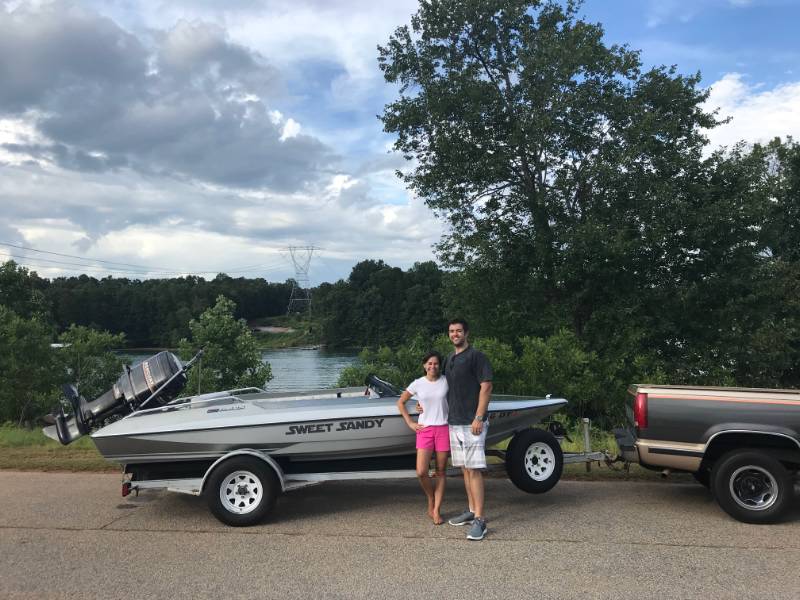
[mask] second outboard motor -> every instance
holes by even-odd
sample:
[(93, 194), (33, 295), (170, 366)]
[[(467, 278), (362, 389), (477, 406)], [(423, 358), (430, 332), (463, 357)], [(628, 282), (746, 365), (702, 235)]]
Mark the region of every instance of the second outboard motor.
[(63, 409), (53, 415), (56, 426), (45, 428), (45, 434), (51, 437), (56, 437), (65, 446), (95, 428), (100, 426), (111, 417), (126, 415), (140, 408), (150, 405), (154, 407), (160, 406), (174, 399), (183, 388), (187, 380), (186, 370), (192, 365), (199, 355), (184, 365), (176, 355), (165, 351), (155, 355), (130, 368), (126, 367), (124, 372), (109, 390), (94, 400), (88, 401), (81, 397), (73, 385), (64, 385), (64, 392), (74, 412), (71, 416), (64, 415)]
[(377, 393), (380, 397), (389, 396), (400, 396), (400, 391), (395, 386), (388, 382), (379, 378), (373, 374), (368, 374), (364, 382)]

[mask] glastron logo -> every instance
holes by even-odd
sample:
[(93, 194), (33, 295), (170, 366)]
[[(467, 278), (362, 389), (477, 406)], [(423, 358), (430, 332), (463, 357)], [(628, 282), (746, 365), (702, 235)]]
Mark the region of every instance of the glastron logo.
[(242, 405), (234, 405), (234, 406), (219, 408), (211, 408), (207, 410), (207, 413), (228, 412), (227, 411), (241, 410), (246, 407)]

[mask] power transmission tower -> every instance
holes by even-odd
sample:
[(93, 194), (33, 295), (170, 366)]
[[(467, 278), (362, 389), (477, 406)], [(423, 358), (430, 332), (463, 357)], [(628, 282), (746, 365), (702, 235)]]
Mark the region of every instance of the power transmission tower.
[(309, 272), (309, 268), (312, 256), (314, 252), (321, 249), (314, 246), (297, 247), (299, 246), (289, 246), (288, 250), (295, 269), (295, 277), (287, 309), (287, 314), (294, 312), (311, 311), (311, 298)]

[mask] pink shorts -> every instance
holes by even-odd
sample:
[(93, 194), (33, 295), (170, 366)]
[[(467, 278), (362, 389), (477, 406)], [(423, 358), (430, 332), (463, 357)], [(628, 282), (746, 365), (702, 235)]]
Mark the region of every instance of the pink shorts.
[(416, 449), (422, 449), (434, 450), (437, 452), (446, 452), (450, 450), (450, 444), (449, 427), (446, 423), (445, 425), (435, 425), (427, 426), (423, 429), (416, 432)]

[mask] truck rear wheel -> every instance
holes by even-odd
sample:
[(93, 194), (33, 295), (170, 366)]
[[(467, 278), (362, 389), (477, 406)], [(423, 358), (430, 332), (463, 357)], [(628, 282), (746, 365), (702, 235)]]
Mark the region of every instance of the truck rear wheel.
[(261, 522), (274, 506), (279, 490), (277, 477), (270, 467), (261, 460), (248, 456), (237, 456), (224, 461), (216, 467), (209, 477), (204, 491), (210, 511), (222, 522), (231, 526), (249, 526)]
[(528, 429), (519, 432), (513, 437), (506, 451), (506, 470), (510, 480), (520, 489), (529, 493), (543, 493), (549, 491), (560, 479), (563, 469), (563, 453), (557, 439), (551, 433), (538, 429)]
[(793, 487), (790, 473), (776, 458), (762, 451), (748, 450), (734, 450), (719, 459), (712, 472), (712, 489), (719, 504), (728, 514), (740, 521), (748, 523), (771, 523), (780, 519), (791, 500), (793, 493)]

